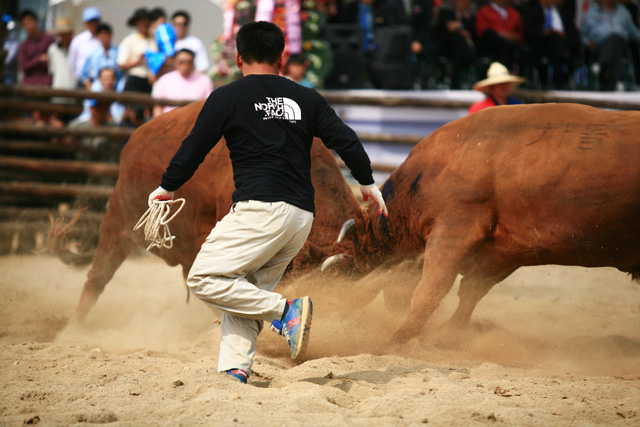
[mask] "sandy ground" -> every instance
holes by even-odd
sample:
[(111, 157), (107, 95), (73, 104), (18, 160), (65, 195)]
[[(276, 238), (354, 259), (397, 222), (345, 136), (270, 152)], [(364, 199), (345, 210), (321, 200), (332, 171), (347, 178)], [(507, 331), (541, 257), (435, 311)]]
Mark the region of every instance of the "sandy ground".
[[(476, 309), (470, 331), (451, 331), (440, 327), (457, 305), (455, 287), (420, 337), (403, 346), (390, 346), (386, 340), (403, 319), (405, 297), (419, 279), (419, 264), (413, 261), (355, 280), (313, 273), (281, 287), (287, 297), (310, 294), (314, 301), (314, 319), (307, 361), (292, 364), (284, 339), (266, 329), (260, 336), (254, 373), (246, 386), (216, 372), (219, 334), (218, 315), (198, 301), (185, 302), (186, 295), (179, 268), (170, 268), (157, 258), (142, 255), (128, 260), (110, 283), (84, 325), (67, 325), (85, 279), (86, 270), (72, 270), (51, 256), (39, 255), (0, 257), (0, 427), (33, 424), (60, 426), (106, 423), (116, 426), (237, 425), (286, 426), (378, 425), (398, 426), (427, 424), (439, 426), (488, 424), (538, 426), (640, 425), (640, 286), (615, 269), (591, 269), (550, 266), (522, 269), (494, 288)], [(387, 303), (380, 291), (386, 287)]]

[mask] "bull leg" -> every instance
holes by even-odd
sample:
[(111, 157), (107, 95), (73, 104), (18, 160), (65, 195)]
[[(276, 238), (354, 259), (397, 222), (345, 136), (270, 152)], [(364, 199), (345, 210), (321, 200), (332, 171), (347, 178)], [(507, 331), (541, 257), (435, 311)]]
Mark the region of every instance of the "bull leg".
[(98, 244), (93, 261), (81, 294), (79, 303), (76, 309), (76, 320), (83, 321), (90, 310), (95, 304), (107, 284), (112, 278), (115, 272), (133, 250), (136, 245), (123, 232), (123, 227), (126, 223), (121, 214), (121, 210), (117, 203), (112, 203), (104, 217), (100, 227)]
[(503, 280), (516, 270), (512, 270), (504, 274), (490, 278), (480, 278), (469, 276), (465, 276), (461, 281), (458, 295), (460, 300), (457, 308), (455, 312), (448, 322), (447, 326), (455, 328), (465, 328), (469, 326), (472, 313), (478, 303), (489, 291), (493, 286)]
[(482, 243), (489, 233), (493, 224), (493, 213), (488, 209), (474, 209), (467, 208), (458, 210), (459, 215), (449, 214), (436, 223), (427, 241), (421, 279), (412, 295), (409, 314), (407, 318), (393, 337), (394, 342), (404, 342), (418, 335), (439, 304), (450, 290), (465, 258), (470, 254)]

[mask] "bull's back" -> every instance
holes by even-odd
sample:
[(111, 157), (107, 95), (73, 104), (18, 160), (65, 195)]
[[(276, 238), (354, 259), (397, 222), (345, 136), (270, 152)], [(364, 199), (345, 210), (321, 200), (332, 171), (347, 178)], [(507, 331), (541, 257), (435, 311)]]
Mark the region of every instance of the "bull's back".
[[(131, 233), (130, 229), (147, 209), (147, 195), (159, 185), (166, 167), (184, 139), (188, 136), (205, 101), (199, 101), (158, 116), (136, 130), (123, 149), (120, 159), (120, 172), (112, 198), (122, 213), (124, 222), (123, 227), (127, 233)], [(182, 212), (172, 222), (171, 228), (173, 233), (182, 237), (175, 242), (179, 249), (172, 252), (177, 254), (181, 250), (191, 252), (195, 241), (202, 240), (201, 235), (211, 229), (219, 213), (222, 215), (228, 211), (233, 189), (231, 166), (225, 142), (221, 141), (213, 149), (191, 179), (176, 193), (176, 197), (186, 198), (187, 202)], [(134, 238), (141, 239), (142, 233), (133, 233)]]
[(613, 252), (622, 264), (640, 262), (640, 254), (636, 243), (640, 237), (640, 122), (640, 112), (611, 112), (573, 104), (542, 104), (536, 105), (490, 108), (448, 124), (415, 148), (407, 162), (409, 167), (425, 162), (424, 169), (431, 166), (432, 186), (423, 186), (438, 210), (445, 211), (456, 204), (479, 203), (489, 205), (496, 212), (495, 241), (505, 251), (535, 254), (531, 262), (591, 265), (606, 265)]

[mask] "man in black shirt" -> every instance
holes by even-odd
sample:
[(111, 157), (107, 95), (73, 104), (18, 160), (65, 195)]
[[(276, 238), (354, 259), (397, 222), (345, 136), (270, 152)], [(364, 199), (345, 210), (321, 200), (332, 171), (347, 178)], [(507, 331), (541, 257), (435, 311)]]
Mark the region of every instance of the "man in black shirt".
[(245, 24), (238, 32), (236, 62), (244, 77), (214, 91), (205, 102), (192, 130), (172, 159), (162, 178), (161, 186), (149, 195), (149, 205), (155, 200), (172, 200), (175, 191), (190, 178), (208, 153), (224, 135), (230, 152), (235, 186), (231, 211), (216, 225), (202, 246), (189, 273), (187, 283), (196, 296), (223, 312), (218, 369), (245, 383), (251, 372), (257, 337), (265, 321), (272, 323), (272, 329), (285, 335), (290, 345), (292, 359), (300, 358), (307, 346), (311, 319), (312, 304), (308, 296), (288, 301), (273, 291), (288, 264), (303, 246), (311, 228), (314, 212), (314, 191), (310, 176), (310, 152), (313, 136), (321, 137), (325, 145), (338, 153), (359, 183), (365, 201), (370, 197), (377, 203), (379, 214), (388, 215), (382, 195), (374, 183), (369, 159), (355, 133), (341, 121), (321, 95), (279, 75), (285, 36), (275, 24), (264, 22)]

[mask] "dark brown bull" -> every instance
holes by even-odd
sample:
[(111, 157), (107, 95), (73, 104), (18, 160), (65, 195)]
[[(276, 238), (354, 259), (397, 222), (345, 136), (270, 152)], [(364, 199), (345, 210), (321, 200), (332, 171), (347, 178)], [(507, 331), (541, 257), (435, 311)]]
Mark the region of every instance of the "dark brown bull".
[(377, 215), (374, 208), (358, 210), (355, 219), (355, 264), (365, 273), (384, 261), (396, 261), (424, 253), (422, 277), (412, 295), (409, 315), (394, 337), (398, 342), (416, 336), (452, 286), (457, 275), (464, 275), (459, 290), (460, 303), (450, 322), (456, 325), (468, 325), (473, 309), (492, 287), (522, 266), (553, 264), (593, 267), (610, 266), (632, 274), (633, 279), (640, 280), (640, 112), (609, 112), (571, 103), (490, 108), (445, 125), (416, 146), (402, 165), (395, 170), (382, 188), (389, 211), (388, 219)]
[[(163, 172), (182, 141), (189, 133), (202, 106), (202, 101), (162, 115), (137, 129), (121, 152), (120, 173), (99, 231), (99, 240), (76, 313), (77, 319), (83, 319), (122, 263), (136, 247), (146, 247), (142, 231), (133, 232), (133, 227), (147, 208), (147, 195), (157, 187)], [(176, 192), (176, 197), (186, 199), (185, 207), (169, 226), (176, 237), (173, 249), (152, 249), (153, 253), (161, 257), (171, 266), (181, 265), (186, 276), (202, 244), (214, 225), (229, 211), (234, 184), (229, 152), (223, 140), (215, 146), (190, 180)], [(316, 193), (316, 217), (307, 243), (292, 262), (292, 269), (299, 271), (318, 266), (326, 256), (342, 249), (348, 251), (351, 244), (338, 248), (335, 242), (335, 235), (346, 220), (353, 216), (358, 204), (330, 151), (319, 140), (315, 140), (312, 149), (311, 174)], [(71, 258), (63, 255), (64, 236), (59, 236), (54, 248), (68, 262)]]

